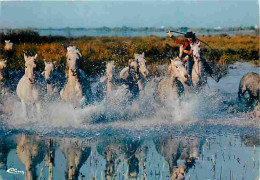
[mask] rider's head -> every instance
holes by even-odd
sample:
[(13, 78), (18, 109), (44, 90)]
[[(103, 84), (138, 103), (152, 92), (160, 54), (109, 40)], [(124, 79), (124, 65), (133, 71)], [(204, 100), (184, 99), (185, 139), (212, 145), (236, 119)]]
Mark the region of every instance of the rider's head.
[(183, 36), (187, 38), (190, 43), (192, 43), (196, 42), (196, 37), (195, 32), (194, 34), (192, 31), (188, 32)]

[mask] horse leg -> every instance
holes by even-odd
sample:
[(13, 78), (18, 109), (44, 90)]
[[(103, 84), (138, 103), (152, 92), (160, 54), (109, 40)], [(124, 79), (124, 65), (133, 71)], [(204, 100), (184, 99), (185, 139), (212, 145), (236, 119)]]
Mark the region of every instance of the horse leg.
[(4, 86), (2, 89), (2, 97), (3, 99), (6, 93), (6, 90)]
[(42, 115), (41, 103), (40, 102), (36, 102), (38, 103), (35, 103), (38, 117), (41, 117)]
[(137, 84), (138, 84), (139, 91), (142, 91), (143, 89), (143, 85), (141, 80), (138, 80)]
[(27, 112), (26, 103), (22, 100), (21, 99), (22, 109), (22, 116), (25, 118), (29, 117), (27, 116)]
[(53, 92), (52, 89), (53, 91), (52, 86), (52, 84), (47, 84), (47, 94), (49, 97), (52, 96)]
[(60, 99), (64, 101), (65, 100), (64, 93), (65, 89), (63, 88), (60, 92)]

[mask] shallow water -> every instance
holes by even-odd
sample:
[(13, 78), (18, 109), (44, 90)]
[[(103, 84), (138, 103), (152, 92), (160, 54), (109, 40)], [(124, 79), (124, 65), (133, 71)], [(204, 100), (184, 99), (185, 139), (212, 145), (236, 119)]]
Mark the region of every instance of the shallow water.
[[(150, 179), (169, 179), (176, 170), (174, 167), (184, 165), (188, 158), (192, 161), (187, 165), (186, 179), (257, 179), (259, 170), (259, 140), (257, 143), (255, 135), (250, 135), (258, 132), (256, 131), (246, 136), (247, 130), (243, 129), (227, 129), (226, 131), (221, 128), (215, 133), (215, 127), (207, 127), (199, 130), (203, 133), (193, 133), (192, 130), (179, 133), (174, 132), (167, 134), (156, 133), (143, 135), (128, 135), (123, 132), (117, 132), (116, 134), (89, 138), (77, 138), (40, 136), (19, 134), (1, 138), (1, 163), (3, 164), (0, 173), (3, 179), (24, 179), (25, 174), (13, 174), (6, 172), (6, 169), (14, 168), (22, 172), (26, 172), (26, 168), (31, 167), (26, 173), (39, 178), (46, 179), (51, 175), (48, 172), (49, 161), (48, 157), (50, 152), (54, 152), (53, 169), (52, 179), (64, 179), (70, 168), (74, 169), (73, 177), (85, 179), (108, 179), (112, 177), (116, 179), (126, 179), (136, 177)], [(50, 139), (52, 146), (49, 146)]]
[[(64, 179), (72, 174), (75, 178), (90, 179), (112, 179), (127, 179), (132, 178), (143, 179), (168, 179), (180, 169), (175, 167), (185, 167), (185, 179), (259, 179), (259, 120), (251, 117), (250, 108), (238, 103), (237, 98), (238, 84), (243, 75), (249, 72), (259, 72), (260, 69), (246, 63), (236, 63), (229, 69), (229, 73), (216, 84), (212, 79), (208, 79), (208, 85), (198, 93), (193, 94), (180, 102), (173, 99), (163, 106), (154, 99), (154, 95), (157, 79), (150, 79), (146, 84), (144, 93), (133, 101), (129, 101), (130, 94), (124, 85), (119, 87), (112, 93), (112, 101), (97, 101), (81, 109), (75, 108), (71, 105), (62, 103), (57, 100), (43, 103), (43, 117), (39, 118), (32, 112), (30, 118), (26, 119), (20, 117), (21, 111), (20, 104), (15, 95), (10, 95), (9, 102), (14, 109), (14, 113), (1, 115), (0, 140), (0, 179), (23, 179), (29, 175), (47, 180), (49, 175), (48, 171), (50, 164), (49, 155), (52, 151), (54, 155), (53, 179)], [(17, 174), (8, 173), (6, 169), (14, 168), (21, 171)], [(92, 88), (94, 92), (98, 83), (93, 83)]]
[[(63, 36), (68, 36), (66, 37), (73, 36), (125, 36), (129, 37), (144, 36), (150, 36), (152, 35), (157, 36), (164, 37), (167, 35), (164, 31), (156, 32), (149, 31), (145, 32), (139, 31), (128, 31), (122, 32), (110, 31), (106, 31), (86, 30), (77, 30), (73, 29), (69, 30), (64, 29), (64, 30), (51, 29), (49, 30), (50, 29), (43, 30), (45, 29), (43, 29), (35, 30), (42, 36), (50, 36), (48, 35), (54, 36), (58, 36), (56, 35)], [(254, 31), (224, 31), (208, 32), (204, 31), (206, 32), (201, 32), (195, 33), (200, 36), (205, 35), (218, 35), (222, 34), (235, 35), (251, 35), (255, 33)]]

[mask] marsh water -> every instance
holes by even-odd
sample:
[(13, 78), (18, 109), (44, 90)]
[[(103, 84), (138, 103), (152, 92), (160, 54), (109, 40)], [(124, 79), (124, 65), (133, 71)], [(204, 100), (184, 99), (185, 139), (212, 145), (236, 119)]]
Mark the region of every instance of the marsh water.
[[(259, 72), (259, 68), (247, 63), (236, 63), (229, 68), (228, 74), (217, 83), (209, 78), (208, 83), (200, 92), (192, 94), (180, 102), (173, 99), (164, 104), (158, 103), (154, 95), (158, 78), (149, 79), (146, 83), (143, 94), (129, 102), (129, 92), (125, 86), (118, 86), (112, 94), (112, 101), (102, 100), (96, 101), (82, 108), (75, 108), (71, 105), (63, 103), (58, 100), (43, 102), (43, 117), (39, 118), (32, 113), (29, 118), (25, 119), (20, 116), (21, 112), (20, 103), (15, 94), (11, 94), (6, 105), (13, 113), (2, 113), (0, 124), (0, 179), (78, 179), (170, 179), (177, 176), (180, 180), (184, 174), (186, 179), (248, 179), (252, 180), (259, 179), (260, 154), (259, 125), (259, 119), (253, 117), (251, 112), (252, 108), (239, 103), (237, 99), (237, 94), (239, 82), (243, 75), (249, 72)], [(99, 82), (94, 78), (91, 85), (92, 91), (98, 93), (92, 96), (98, 96)]]
[[(150, 35), (165, 37), (167, 34), (163, 31), (159, 31), (155, 32), (151, 31), (119, 31), (121, 32), (113, 31), (108, 31), (88, 30), (84, 30), (78, 29), (80, 30), (74, 29), (40, 29), (34, 31), (38, 32), (41, 36), (68, 36), (66, 37), (75, 36), (127, 36), (132, 37), (141, 36), (152, 36)], [(252, 31), (225, 31), (221, 30), (223, 31), (219, 31), (207, 32), (208, 31), (197, 32), (196, 34), (200, 36), (205, 35), (205, 36), (212, 35), (219, 35), (223, 34), (234, 35), (251, 35), (255, 34), (255, 32), (251, 30)]]

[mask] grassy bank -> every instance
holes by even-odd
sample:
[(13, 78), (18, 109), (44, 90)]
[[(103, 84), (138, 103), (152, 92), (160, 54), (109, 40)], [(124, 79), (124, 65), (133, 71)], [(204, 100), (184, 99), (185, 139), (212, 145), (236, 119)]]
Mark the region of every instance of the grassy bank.
[[(23, 31), (19, 32), (10, 32), (7, 34), (1, 34), (1, 42), (0, 49), (2, 58), (7, 58), (9, 69), (14, 70), (24, 70), (24, 62), (23, 53), (33, 54), (38, 53), (38, 70), (43, 70), (43, 59), (50, 61), (56, 61), (57, 64), (62, 70), (65, 66), (66, 47), (70, 45), (76, 45), (80, 50), (83, 57), (80, 66), (87, 74), (93, 74), (100, 73), (100, 71), (104, 70), (106, 62), (109, 61), (114, 60), (117, 67), (121, 67), (127, 64), (128, 59), (132, 58), (134, 53), (140, 53), (145, 52), (145, 54), (148, 64), (162, 64), (168, 61), (168, 59), (174, 56), (177, 56), (179, 52), (179, 45), (175, 43), (168, 37), (158, 37), (154, 36), (142, 37), (86, 37), (70, 38), (58, 36), (40, 36), (36, 33), (31, 31)], [(259, 65), (259, 36), (234, 36), (220, 35), (216, 36), (200, 37), (200, 39), (208, 43), (213, 48), (211, 49), (204, 45), (202, 45), (205, 57), (209, 61), (220, 64), (233, 63), (237, 61), (257, 62)], [(4, 46), (4, 40), (8, 39), (15, 43), (15, 50), (11, 52), (6, 52), (3, 50)]]

